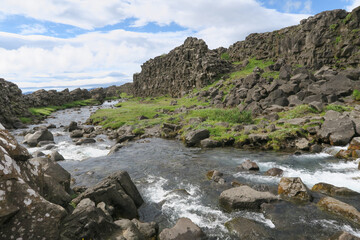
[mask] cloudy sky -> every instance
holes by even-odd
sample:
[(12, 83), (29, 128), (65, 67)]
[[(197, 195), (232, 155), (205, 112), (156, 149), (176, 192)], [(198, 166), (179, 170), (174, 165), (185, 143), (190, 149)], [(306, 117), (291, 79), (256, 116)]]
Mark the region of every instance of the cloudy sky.
[(360, 4), (360, 0), (167, 0), (4, 0), (0, 0), (0, 77), (16, 83), (25, 92), (43, 88), (61, 89), (65, 88), (105, 86), (114, 84), (118, 85), (132, 81), (132, 74), (141, 70), (140, 65), (148, 59), (162, 54), (183, 43), (186, 37), (193, 36), (204, 39), (211, 48), (226, 47), (254, 32), (265, 32), (296, 24), (302, 19), (322, 11), (341, 8), (350, 11)]

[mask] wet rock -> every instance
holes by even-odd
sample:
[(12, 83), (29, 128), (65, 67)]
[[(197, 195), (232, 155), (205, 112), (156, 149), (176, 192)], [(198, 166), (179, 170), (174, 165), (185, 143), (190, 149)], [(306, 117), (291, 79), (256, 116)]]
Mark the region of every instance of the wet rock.
[(185, 138), (185, 144), (187, 147), (191, 147), (195, 146), (199, 144), (201, 140), (208, 138), (210, 134), (209, 130), (205, 129), (198, 129), (200, 130), (195, 130), (188, 133)]
[(71, 138), (79, 138), (83, 137), (83, 131), (81, 130), (73, 130), (70, 135)]
[(322, 152), (322, 148), (323, 149), (321, 145), (317, 144), (315, 144), (310, 147), (310, 152), (313, 153), (318, 153)]
[(279, 177), (283, 175), (283, 170), (278, 168), (272, 168), (265, 172), (265, 175), (270, 176), (277, 176)]
[(111, 155), (119, 151), (123, 146), (122, 144), (118, 143), (119, 144), (114, 144), (116, 145), (112, 146), (108, 154), (109, 155)]
[(333, 236), (328, 239), (330, 240), (360, 240), (360, 238), (357, 237), (347, 232), (339, 232), (333, 235)]
[(96, 140), (93, 138), (83, 138), (85, 139), (80, 139), (80, 140), (76, 142), (76, 146), (77, 145), (89, 144), (96, 143)]
[(312, 197), (310, 192), (306, 186), (303, 183), (301, 179), (297, 177), (293, 178), (287, 177), (282, 177), (278, 186), (278, 193), (281, 197), (282, 198), (286, 200), (298, 202), (305, 202), (312, 201)]
[(120, 219), (122, 220), (115, 221), (115, 223), (121, 230), (122, 231), (117, 231), (112, 237), (112, 239), (131, 240), (145, 240), (145, 238), (133, 222), (127, 219)]
[(222, 208), (229, 212), (236, 210), (246, 210), (253, 209), (251, 210), (259, 209), (262, 203), (268, 203), (278, 200), (277, 196), (276, 196), (269, 192), (263, 192), (257, 191), (248, 186), (243, 186), (237, 187), (226, 190), (221, 193), (219, 199), (219, 203)]
[(335, 157), (348, 160), (352, 160), (356, 159), (360, 157), (360, 150), (343, 150), (343, 149), (339, 151), (335, 156)]
[(249, 160), (246, 160), (238, 166), (238, 169), (241, 170), (255, 171), (259, 171), (259, 167), (256, 163)]
[(360, 193), (354, 191), (345, 187), (337, 187), (333, 185), (325, 183), (318, 183), (314, 185), (311, 190), (317, 192), (323, 193), (324, 194), (334, 196), (356, 196), (360, 195)]
[(52, 151), (50, 157), (51, 160), (54, 161), (62, 161), (66, 159), (57, 151)]
[(220, 141), (212, 140), (214, 139), (206, 138), (208, 139), (204, 139), (200, 141), (200, 143), (201, 147), (206, 148), (212, 148), (221, 147), (221, 145), (222, 145)]
[(54, 139), (53, 134), (48, 130), (46, 128), (42, 128), (44, 129), (41, 129), (32, 134), (27, 134), (25, 137), (24, 143), (30, 146), (30, 147), (34, 147), (37, 146), (38, 143), (42, 141), (52, 141), (53, 143)]
[(360, 150), (360, 137), (356, 137), (352, 139), (348, 148), (348, 150)]
[(21, 146), (16, 140), (7, 130), (3, 129), (0, 128), (0, 147), (5, 150), (8, 155), (16, 161), (25, 161), (32, 157), (31, 156), (25, 147)]
[(56, 147), (55, 146), (54, 144), (48, 144), (50, 145), (46, 145), (44, 149), (45, 150), (50, 150)]
[(137, 208), (141, 206), (143, 202), (142, 198), (127, 172), (123, 171), (119, 171), (104, 179), (99, 183), (94, 186), (89, 188), (72, 201), (76, 204), (85, 198), (89, 198), (97, 204), (103, 201), (105, 204), (114, 208), (114, 212), (112, 217), (116, 219), (121, 218), (126, 218), (130, 219), (135, 218), (138, 216)]
[(130, 134), (128, 135), (123, 135), (117, 138), (117, 143), (121, 143), (126, 141), (130, 141), (134, 139), (136, 136), (134, 135), (130, 135)]
[(207, 238), (206, 237), (202, 230), (188, 218), (180, 218), (177, 222), (175, 226), (171, 228), (165, 228), (159, 235), (159, 240), (186, 240), (190, 239), (195, 240), (204, 240)]
[(303, 138), (296, 140), (295, 144), (296, 148), (300, 150), (304, 150), (304, 151), (309, 149), (310, 143), (306, 138)]
[(267, 228), (263, 225), (257, 222), (241, 217), (237, 217), (225, 223), (225, 227), (227, 228), (229, 232), (235, 235), (240, 239), (254, 240), (263, 239), (273, 239), (270, 233), (271, 229)]
[(72, 121), (67, 128), (69, 132), (71, 132), (75, 130), (80, 130), (79, 126), (78, 128), (78, 123), (74, 121)]
[(340, 201), (331, 197), (323, 197), (317, 204), (317, 205), (320, 209), (331, 213), (336, 215), (347, 219), (359, 225), (360, 225), (360, 213), (357, 209), (350, 205)]
[(105, 215), (105, 213), (101, 209), (96, 207), (94, 202), (89, 199), (90, 198), (85, 198), (79, 202), (72, 214), (67, 216), (62, 222), (60, 236), (61, 239), (71, 240), (72, 239), (108, 239), (112, 232), (113, 232), (120, 228), (112, 222), (112, 219)]
[(259, 145), (263, 143), (268, 141), (269, 139), (269, 138), (268, 134), (264, 133), (258, 133), (256, 134), (251, 134), (250, 133), (249, 138), (252, 143), (259, 144)]
[(34, 158), (46, 156), (45, 155), (44, 153), (40, 151), (37, 151), (33, 153), (33, 156)]
[(132, 221), (140, 232), (144, 237), (146, 239), (155, 239), (157, 235), (159, 228), (157, 223), (155, 222), (144, 223), (136, 219), (133, 219)]

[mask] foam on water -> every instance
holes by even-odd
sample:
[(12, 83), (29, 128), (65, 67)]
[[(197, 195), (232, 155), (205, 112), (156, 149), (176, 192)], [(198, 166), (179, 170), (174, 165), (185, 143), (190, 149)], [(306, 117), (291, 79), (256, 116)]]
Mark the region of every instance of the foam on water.
[(100, 144), (82, 145), (75, 145), (64, 141), (57, 144), (58, 149), (57, 149), (60, 154), (67, 160), (71, 160), (80, 161), (90, 158), (105, 156), (109, 153), (108, 146), (104, 144)]
[(360, 231), (352, 228), (351, 226), (344, 224), (342, 225), (337, 222), (338, 221), (332, 220), (321, 219), (319, 220), (313, 220), (309, 223), (312, 225), (318, 225), (324, 228), (328, 228), (333, 229), (339, 231), (344, 231), (349, 233), (357, 237), (360, 237)]
[(150, 202), (163, 203), (162, 207), (162, 211), (168, 218), (171, 222), (175, 223), (179, 218), (184, 217), (191, 219), (196, 224), (200, 227), (205, 229), (209, 229), (217, 233), (218, 237), (220, 232), (223, 237), (228, 233), (224, 225), (224, 224), (237, 216), (241, 216), (264, 224), (271, 228), (276, 226), (268, 219), (266, 219), (262, 213), (257, 213), (242, 211), (230, 214), (224, 212), (219, 209), (204, 205), (201, 201), (202, 193), (199, 187), (189, 184), (184, 184), (180, 183), (177, 187), (179, 189), (185, 189), (190, 195), (183, 194), (179, 195), (174, 191), (164, 189), (164, 185), (169, 181), (161, 177), (149, 176), (147, 181), (149, 185), (146, 189), (144, 195)]

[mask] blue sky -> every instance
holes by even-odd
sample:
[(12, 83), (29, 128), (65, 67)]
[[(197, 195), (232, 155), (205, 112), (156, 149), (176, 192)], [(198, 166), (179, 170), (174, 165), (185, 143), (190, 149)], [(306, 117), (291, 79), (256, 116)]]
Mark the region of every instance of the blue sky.
[(144, 61), (167, 52), (180, 44), (190, 35), (204, 39), (211, 49), (221, 46), (227, 47), (238, 40), (243, 40), (249, 33), (270, 31), (292, 25), (298, 24), (300, 20), (323, 11), (341, 8), (350, 11), (360, 4), (360, 0), (221, 0), (179, 0), (175, 1), (163, 0), (61, 0), (1, 0), (0, 11), (0, 77), (18, 84), (24, 92), (42, 88), (59, 90), (65, 88), (104, 86), (132, 81), (132, 74), (141, 70), (140, 66)]

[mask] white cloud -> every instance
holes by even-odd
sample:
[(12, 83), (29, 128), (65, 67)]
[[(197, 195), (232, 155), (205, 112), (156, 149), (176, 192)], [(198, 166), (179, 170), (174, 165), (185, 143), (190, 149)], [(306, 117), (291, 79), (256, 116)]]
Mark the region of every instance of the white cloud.
[(20, 26), (21, 32), (19, 33), (23, 35), (38, 34), (43, 34), (47, 32), (47, 30), (43, 25), (39, 24), (27, 25), (25, 24)]
[[(37, 35), (23, 35), (0, 32), (0, 76), (17, 83), (23, 87), (39, 86), (81, 84), (98, 81), (98, 83), (132, 79), (132, 74), (139, 71), (142, 63), (150, 58), (167, 52), (182, 43), (186, 37), (192, 35), (204, 39), (212, 49), (221, 46), (227, 47), (238, 40), (243, 40), (249, 33), (270, 31), (291, 25), (297, 24), (308, 15), (281, 13), (272, 9), (267, 9), (255, 0), (224, 0), (220, 1), (198, 0), (179, 0), (175, 1), (157, 0), (109, 0), (105, 1), (93, 0), (84, 1), (72, 0), (61, 1), (57, 0), (2, 0), (0, 7), (0, 13), (5, 15), (18, 14), (37, 19), (72, 25), (85, 29), (89, 29), (114, 24), (130, 17), (136, 19), (134, 25), (143, 26), (150, 22), (154, 22), (160, 25), (175, 23), (187, 29), (186, 31), (172, 32), (146, 33), (133, 32), (122, 30), (115, 30), (107, 32), (91, 32), (67, 39)], [(24, 26), (22, 34), (32, 34), (47, 30), (38, 26)], [(127, 77), (106, 76), (111, 72), (120, 72)], [(97, 77), (78, 79), (76, 73)], [(62, 75), (65, 81), (60, 81)]]
[(360, 6), (360, 0), (351, 0), (350, 2), (352, 3), (346, 7), (347, 12), (348, 11), (351, 11), (356, 8)]
[(302, 4), (302, 3), (303, 2), (299, 1), (288, 0), (287, 2), (286, 0), (284, 7), (284, 11), (287, 12), (295, 11), (299, 10)]

